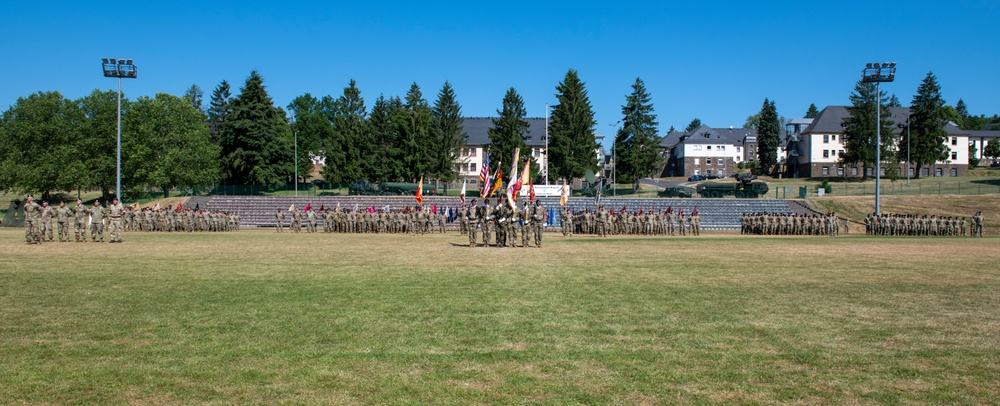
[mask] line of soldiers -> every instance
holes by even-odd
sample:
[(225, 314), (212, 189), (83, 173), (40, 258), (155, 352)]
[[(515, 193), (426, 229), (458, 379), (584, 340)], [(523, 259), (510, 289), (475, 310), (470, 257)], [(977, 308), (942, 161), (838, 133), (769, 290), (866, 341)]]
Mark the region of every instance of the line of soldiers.
[(276, 232), (282, 233), (286, 226), (286, 218), (290, 219), (287, 227), (293, 232), (298, 233), (302, 231), (314, 233), (321, 227), (324, 233), (382, 233), (415, 234), (423, 235), (429, 232), (445, 233), (446, 216), (442, 213), (429, 210), (419, 206), (414, 209), (393, 210), (386, 208), (379, 209), (345, 210), (338, 208), (331, 210), (322, 208), (318, 211), (309, 209), (304, 211), (294, 208), (289, 212), (282, 209), (275, 212), (275, 224)]
[[(775, 213), (760, 212), (758, 213), (742, 213), (740, 216), (741, 234), (748, 235), (813, 235), (836, 236), (840, 234), (840, 221), (835, 212), (829, 212), (823, 215), (817, 214), (809, 214), (805, 215), (799, 214)], [(850, 225), (849, 220), (844, 219), (844, 230), (848, 234)]]
[(241, 220), (238, 212), (230, 212), (186, 209), (178, 210), (170, 208), (166, 209), (144, 207), (146, 208), (127, 208), (124, 214), (126, 231), (161, 232), (222, 232), (239, 231), (241, 226)]
[(69, 208), (62, 200), (57, 208), (53, 208), (44, 200), (41, 205), (35, 202), (32, 195), (28, 195), (23, 206), (26, 244), (39, 244), (43, 242), (53, 242), (53, 219), (58, 227), (58, 238), (60, 242), (70, 242), (69, 226), (72, 221), (76, 242), (86, 242), (87, 238), (86, 234), (89, 227), (92, 242), (104, 242), (104, 231), (107, 225), (110, 236), (110, 243), (121, 243), (123, 230), (122, 218), (126, 210), (115, 198), (107, 208), (102, 207), (97, 200), (91, 208), (83, 205), (82, 200), (77, 199), (75, 207)]
[[(884, 213), (879, 216), (872, 213), (865, 218), (866, 234), (882, 236), (966, 236), (967, 230), (970, 224), (966, 217), (904, 214), (894, 214)], [(970, 235), (982, 237), (984, 219), (981, 211), (977, 211), (971, 218), (971, 224)]]
[(614, 208), (608, 210), (601, 204), (595, 212), (587, 208), (574, 213), (569, 207), (565, 208), (560, 212), (561, 229), (563, 236), (571, 236), (575, 234), (591, 234), (603, 237), (609, 235), (649, 235), (672, 236), (677, 235), (684, 236), (688, 235), (699, 236), (701, 227), (701, 218), (696, 209), (689, 215), (684, 214), (683, 210), (674, 211), (671, 207), (658, 211), (652, 208), (645, 212), (641, 209), (631, 212), (623, 208), (616, 211)]
[(520, 234), (520, 247), (529, 247), (534, 239), (534, 247), (542, 248), (542, 235), (546, 226), (547, 213), (540, 200), (535, 200), (534, 205), (529, 207), (527, 202), (523, 201), (520, 209), (511, 206), (502, 199), (497, 199), (495, 205), (490, 205), (490, 199), (486, 198), (482, 205), (478, 205), (476, 200), (472, 198), (471, 205), (463, 205), (459, 212), (460, 232), (469, 237), (469, 248), (479, 246), (477, 241), (481, 242), (483, 247), (495, 246), (500, 247), (518, 247)]

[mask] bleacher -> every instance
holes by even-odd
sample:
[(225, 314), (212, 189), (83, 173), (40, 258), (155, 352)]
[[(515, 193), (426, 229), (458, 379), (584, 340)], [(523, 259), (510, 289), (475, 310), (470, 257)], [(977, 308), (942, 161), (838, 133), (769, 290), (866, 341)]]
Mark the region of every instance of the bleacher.
[[(302, 210), (308, 203), (316, 211), (321, 208), (332, 209), (339, 207), (344, 210), (365, 210), (370, 207), (399, 210), (416, 205), (413, 196), (321, 196), (297, 197), (230, 196), (214, 196), (207, 198), (197, 198), (201, 209), (240, 213), (242, 226), (259, 227), (270, 227), (274, 225), (276, 211), (287, 211), (291, 204)], [(602, 203), (606, 208), (618, 210), (624, 207), (632, 213), (641, 209), (645, 212), (652, 208), (659, 212), (670, 207), (675, 212), (682, 210), (688, 215), (696, 208), (702, 219), (702, 228), (708, 230), (728, 230), (739, 229), (739, 217), (741, 213), (761, 212), (795, 214), (788, 201), (773, 199), (713, 199), (691, 198), (603, 198)], [(436, 206), (440, 210), (458, 210), (461, 204), (458, 197), (425, 196), (423, 206), (429, 209)], [(550, 213), (550, 225), (559, 227), (559, 198), (539, 198)], [(586, 209), (596, 210), (597, 206), (593, 198), (570, 198), (568, 205), (574, 211)], [(193, 207), (192, 202), (185, 207)]]

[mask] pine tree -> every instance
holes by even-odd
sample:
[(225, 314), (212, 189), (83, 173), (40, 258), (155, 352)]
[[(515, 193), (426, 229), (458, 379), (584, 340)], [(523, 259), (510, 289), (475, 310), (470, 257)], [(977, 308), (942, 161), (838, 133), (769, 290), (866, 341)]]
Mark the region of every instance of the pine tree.
[(592, 106), (584, 83), (579, 78), (576, 70), (570, 69), (562, 81), (556, 87), (558, 104), (552, 106), (551, 120), (549, 125), (548, 164), (554, 179), (562, 178), (567, 180), (582, 177), (588, 169), (596, 172), (598, 168), (596, 152), (597, 146), (594, 130), (596, 123)]
[(501, 109), (497, 110), (499, 117), (492, 120), (493, 127), (488, 130), (490, 142), (489, 148), (491, 152), (490, 173), (495, 172), (498, 167), (503, 167), (506, 171), (515, 150), (519, 148), (522, 152), (527, 150), (526, 141), (529, 137), (528, 132), (529, 123), (525, 119), (526, 111), (522, 97), (511, 86), (504, 96)]
[(371, 143), (373, 147), (368, 158), (365, 159), (365, 173), (368, 179), (376, 183), (401, 178), (406, 176), (402, 161), (403, 151), (399, 133), (394, 122), (398, 110), (404, 109), (402, 102), (398, 97), (386, 98), (380, 94), (373, 107), (368, 121), (371, 133)]
[(428, 174), (433, 177), (445, 182), (451, 181), (457, 178), (458, 173), (455, 171), (454, 164), (466, 142), (467, 135), (464, 131), (461, 107), (457, 100), (454, 88), (446, 81), (439, 93), (432, 111), (431, 123), (433, 138), (432, 150), (433, 164), (432, 169)]
[(210, 101), (210, 105), (207, 111), (209, 128), (211, 135), (211, 142), (217, 146), (219, 143), (219, 129), (222, 123), (226, 118), (231, 108), (231, 95), (230, 86), (227, 81), (223, 80), (214, 90)]
[(293, 154), (292, 135), (283, 111), (275, 107), (263, 84), (263, 79), (257, 71), (252, 71), (239, 95), (232, 102), (231, 109), (219, 128), (219, 144), (221, 148), (222, 173), (225, 183), (236, 185), (274, 185), (287, 181), (293, 173)]
[(955, 110), (959, 118), (958, 124), (961, 129), (966, 130), (970, 130), (975, 128), (970, 128), (973, 121), (974, 117), (970, 117), (968, 111), (967, 107), (963, 99), (959, 99), (955, 106)]
[(805, 114), (804, 118), (806, 118), (810, 119), (815, 118), (818, 114), (819, 112), (816, 106), (816, 105), (811, 103)]
[(900, 155), (906, 155), (909, 147), (909, 155), (916, 168), (916, 178), (920, 177), (920, 168), (924, 165), (947, 159), (948, 148), (945, 144), (947, 134), (944, 129), (945, 121), (945, 102), (940, 93), (940, 86), (932, 72), (928, 72), (918, 89), (911, 103), (910, 143), (908, 148), (905, 132), (901, 138), (899, 151)]
[(698, 118), (694, 118), (687, 126), (685, 129), (685, 132), (689, 132), (701, 127), (703, 125), (700, 119)]
[(193, 84), (185, 93), (184, 97), (194, 108), (200, 112), (204, 113), (204, 110), (202, 106), (204, 93), (197, 84)]
[(646, 90), (644, 83), (639, 77), (632, 86), (633, 91), (626, 99), (626, 104), (622, 106), (621, 111), (623, 115), (622, 126), (617, 132), (614, 145), (616, 180), (632, 184), (635, 190), (638, 186), (640, 179), (647, 177), (659, 170), (662, 165), (658, 145), (659, 139), (657, 135), (658, 127), (650, 94)]
[(897, 96), (893, 93), (886, 104), (887, 107), (901, 107), (901, 103)]
[(881, 105), (881, 112), (880, 133), (882, 141), (881, 159), (885, 162), (892, 162), (893, 123), (891, 119), (891, 115), (884, 91), (877, 95), (875, 83), (858, 81), (850, 97), (852, 106), (847, 108), (849, 116), (844, 119), (842, 140), (846, 151), (840, 157), (840, 162), (846, 165), (859, 165), (863, 167), (862, 180), (866, 180), (868, 175), (868, 169), (874, 165), (876, 156), (875, 148), (876, 130), (876, 111), (877, 105)]
[(328, 154), (332, 151), (336, 158), (324, 168), (324, 178), (336, 183), (346, 183), (361, 180), (365, 177), (364, 162), (370, 149), (377, 146), (371, 144), (369, 137), (370, 133), (367, 120), (367, 109), (355, 80), (351, 79), (348, 86), (344, 88), (343, 93), (333, 104), (332, 124), (333, 128), (333, 137)]
[(431, 131), (431, 110), (418, 85), (414, 81), (404, 99), (402, 109), (396, 109), (393, 121), (399, 136), (402, 155), (398, 158), (402, 161), (404, 172), (395, 180), (415, 182), (422, 176), (428, 175), (433, 166), (431, 152), (433, 141)]
[(771, 174), (777, 163), (777, 151), (780, 141), (780, 130), (781, 126), (774, 102), (766, 99), (759, 114), (759, 122), (757, 130), (758, 166), (759, 173), (764, 174)]

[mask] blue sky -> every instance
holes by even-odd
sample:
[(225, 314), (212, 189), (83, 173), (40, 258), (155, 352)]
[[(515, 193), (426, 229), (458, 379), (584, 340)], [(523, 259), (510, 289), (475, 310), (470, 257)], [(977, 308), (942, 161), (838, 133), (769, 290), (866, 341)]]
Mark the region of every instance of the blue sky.
[(671, 125), (682, 130), (695, 116), (715, 127), (741, 126), (747, 116), (758, 112), (765, 97), (774, 100), (781, 116), (801, 117), (810, 105), (845, 105), (866, 61), (898, 61), (897, 81), (882, 87), (907, 104), (928, 70), (936, 73), (948, 104), (964, 99), (972, 114), (1000, 114), (1000, 28), (1000, 1), (849, 1), (831, 2), (773, 1), (633, 2), (629, 1), (465, 2), (274, 2), (240, 1), (103, 3), (57, 2), (7, 2), (0, 18), (0, 81), (0, 107), (5, 108), (34, 92), (55, 90), (72, 99), (96, 89), (114, 89), (115, 81), (101, 76), (100, 57), (134, 58), (140, 78), (124, 82), (124, 92), (129, 98), (161, 92), (181, 94), (194, 83), (209, 94), (225, 78), (238, 90), (252, 69), (259, 70), (276, 105), (285, 106), (298, 94), (339, 95), (350, 79), (356, 79), (369, 108), (380, 94), (402, 96), (415, 81), (431, 104), (446, 79), (455, 87), (465, 116), (495, 116), (507, 87), (514, 87), (524, 98), (531, 116), (544, 117), (546, 103), (555, 104), (555, 87), (572, 67), (586, 83), (598, 123), (595, 129), (611, 138), (621, 107), (636, 77), (644, 79), (664, 134)]

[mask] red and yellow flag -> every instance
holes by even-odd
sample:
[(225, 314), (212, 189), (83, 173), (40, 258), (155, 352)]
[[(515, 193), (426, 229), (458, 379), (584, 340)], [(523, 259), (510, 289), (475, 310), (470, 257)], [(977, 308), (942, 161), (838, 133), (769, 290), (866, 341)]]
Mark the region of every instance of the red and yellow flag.
[(418, 205), (422, 205), (423, 199), (423, 193), (422, 176), (421, 176), (419, 181), (418, 186), (415, 197), (416, 202)]
[(492, 196), (499, 190), (502, 185), (503, 174), (501, 168), (498, 168), (497, 172), (495, 176), (495, 181), (492, 188), (489, 193), (486, 197)]

